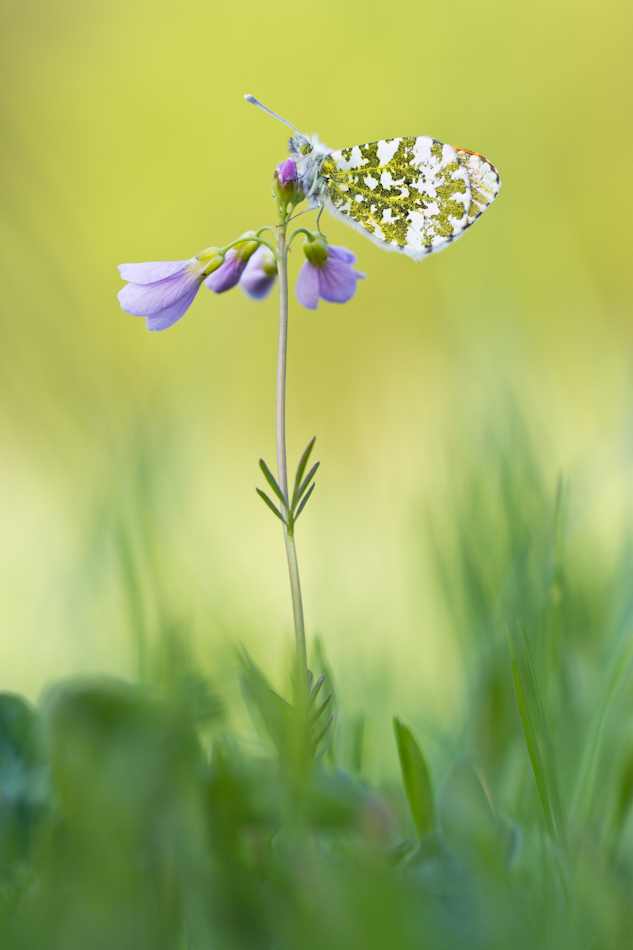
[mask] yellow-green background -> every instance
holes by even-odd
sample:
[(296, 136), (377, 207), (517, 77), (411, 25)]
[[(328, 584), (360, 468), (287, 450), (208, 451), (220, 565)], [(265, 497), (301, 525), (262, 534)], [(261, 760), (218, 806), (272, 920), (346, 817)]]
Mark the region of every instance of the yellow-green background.
[(499, 169), (504, 186), (497, 202), (461, 243), (422, 264), (384, 253), (338, 223), (324, 222), (330, 240), (352, 247), (367, 278), (349, 305), (291, 310), (288, 425), (291, 460), (315, 432), (322, 471), (298, 534), (308, 629), (320, 633), (351, 704), (363, 704), (370, 687), (406, 714), (418, 702), (451, 709), (459, 693), (458, 653), (430, 566), (425, 525), (449, 525), (461, 473), (474, 469), (486, 480), (488, 459), (477, 434), (503, 425), (505, 405), (513, 402), (534, 434), (546, 483), (554, 490), (559, 470), (567, 473), (575, 501), (572, 539), (600, 563), (616, 557), (631, 484), (629, 456), (633, 330), (631, 291), (633, 11), (625, 0), (464, 0), (311, 4), (42, 0), (12, 0), (3, 7), (1, 108), (0, 568), (1, 686), (37, 695), (44, 682), (69, 673), (94, 670), (135, 675), (132, 625), (154, 638), (166, 623), (191, 632), (200, 659), (222, 678), (232, 666), (228, 646), (243, 642), (276, 677), (286, 664), (291, 622), (281, 533), (254, 493), (259, 455), (274, 461), (275, 299), (253, 304), (236, 291), (218, 298), (202, 290), (189, 314), (172, 330), (154, 335), (117, 307), (119, 262), (184, 258), (274, 220), (269, 185), (272, 169), (285, 155), (286, 129), (242, 101), (248, 91), (334, 148), (395, 135), (426, 134), (486, 154)]

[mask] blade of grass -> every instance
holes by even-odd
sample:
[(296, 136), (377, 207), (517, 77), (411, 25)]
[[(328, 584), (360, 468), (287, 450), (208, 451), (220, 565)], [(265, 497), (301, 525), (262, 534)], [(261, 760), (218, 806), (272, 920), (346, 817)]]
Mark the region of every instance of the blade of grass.
[(430, 772), (426, 759), (419, 745), (410, 730), (398, 717), (394, 717), (394, 727), (404, 785), (411, 812), (419, 839), (431, 832), (435, 826), (435, 813), (434, 798)]
[(598, 700), (595, 704), (588, 728), (586, 740), (575, 786), (572, 807), (572, 812), (580, 824), (586, 824), (590, 817), (594, 796), (600, 758), (605, 730), (609, 716), (624, 685), (632, 666), (633, 654), (633, 637), (631, 637), (611, 664), (605, 675), (605, 679)]
[(558, 792), (553, 757), (542, 749), (549, 741), (546, 737), (547, 729), (544, 721), (535, 677), (525, 631), (521, 628), (524, 639), (523, 646), (528, 662), (527, 689), (518, 662), (511, 633), (508, 626), (508, 643), (514, 689), (523, 732), (548, 835), (552, 841), (554, 855), (561, 885), (568, 907), (572, 910), (569, 856), (566, 829)]

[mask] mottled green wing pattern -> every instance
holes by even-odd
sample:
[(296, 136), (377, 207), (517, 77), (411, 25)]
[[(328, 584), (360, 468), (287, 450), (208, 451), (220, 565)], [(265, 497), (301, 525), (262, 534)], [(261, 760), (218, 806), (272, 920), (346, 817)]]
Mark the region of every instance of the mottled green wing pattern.
[(473, 208), (471, 180), (477, 176), (477, 217), (491, 200), (491, 187), (485, 174), (474, 166), (473, 158), (486, 162), (464, 151), (460, 152), (428, 136), (420, 136), (379, 141), (332, 152), (324, 158), (320, 170), (324, 202), (331, 212), (364, 233), (385, 249), (397, 251), (417, 259), (441, 250), (461, 235), (471, 222)]

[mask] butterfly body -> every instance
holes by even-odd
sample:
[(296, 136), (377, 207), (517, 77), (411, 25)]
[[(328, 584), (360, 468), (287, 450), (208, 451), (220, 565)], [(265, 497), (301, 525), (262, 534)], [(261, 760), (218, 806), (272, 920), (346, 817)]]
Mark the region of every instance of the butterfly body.
[(315, 137), (298, 133), (289, 140), (289, 150), (298, 167), (309, 207), (325, 206), (332, 215), (358, 230), (384, 249), (404, 254), (417, 260), (442, 250), (464, 234), (496, 197), (500, 187), (499, 175), (489, 161), (475, 153), (445, 144), (429, 136), (407, 137), (382, 140), (339, 150), (331, 150)]

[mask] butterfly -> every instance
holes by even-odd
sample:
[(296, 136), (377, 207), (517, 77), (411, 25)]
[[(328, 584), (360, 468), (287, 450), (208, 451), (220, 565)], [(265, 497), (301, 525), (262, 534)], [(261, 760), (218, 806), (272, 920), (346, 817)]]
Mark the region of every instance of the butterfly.
[(501, 186), (497, 169), (486, 159), (477, 153), (445, 144), (429, 136), (393, 138), (337, 150), (330, 149), (314, 135), (306, 135), (250, 95), (245, 95), (245, 99), (286, 124), (296, 132), (288, 141), (290, 155), (296, 161), (309, 208), (324, 207), (335, 217), (353, 227), (385, 250), (402, 253), (417, 261), (442, 250), (463, 235), (495, 199)]

